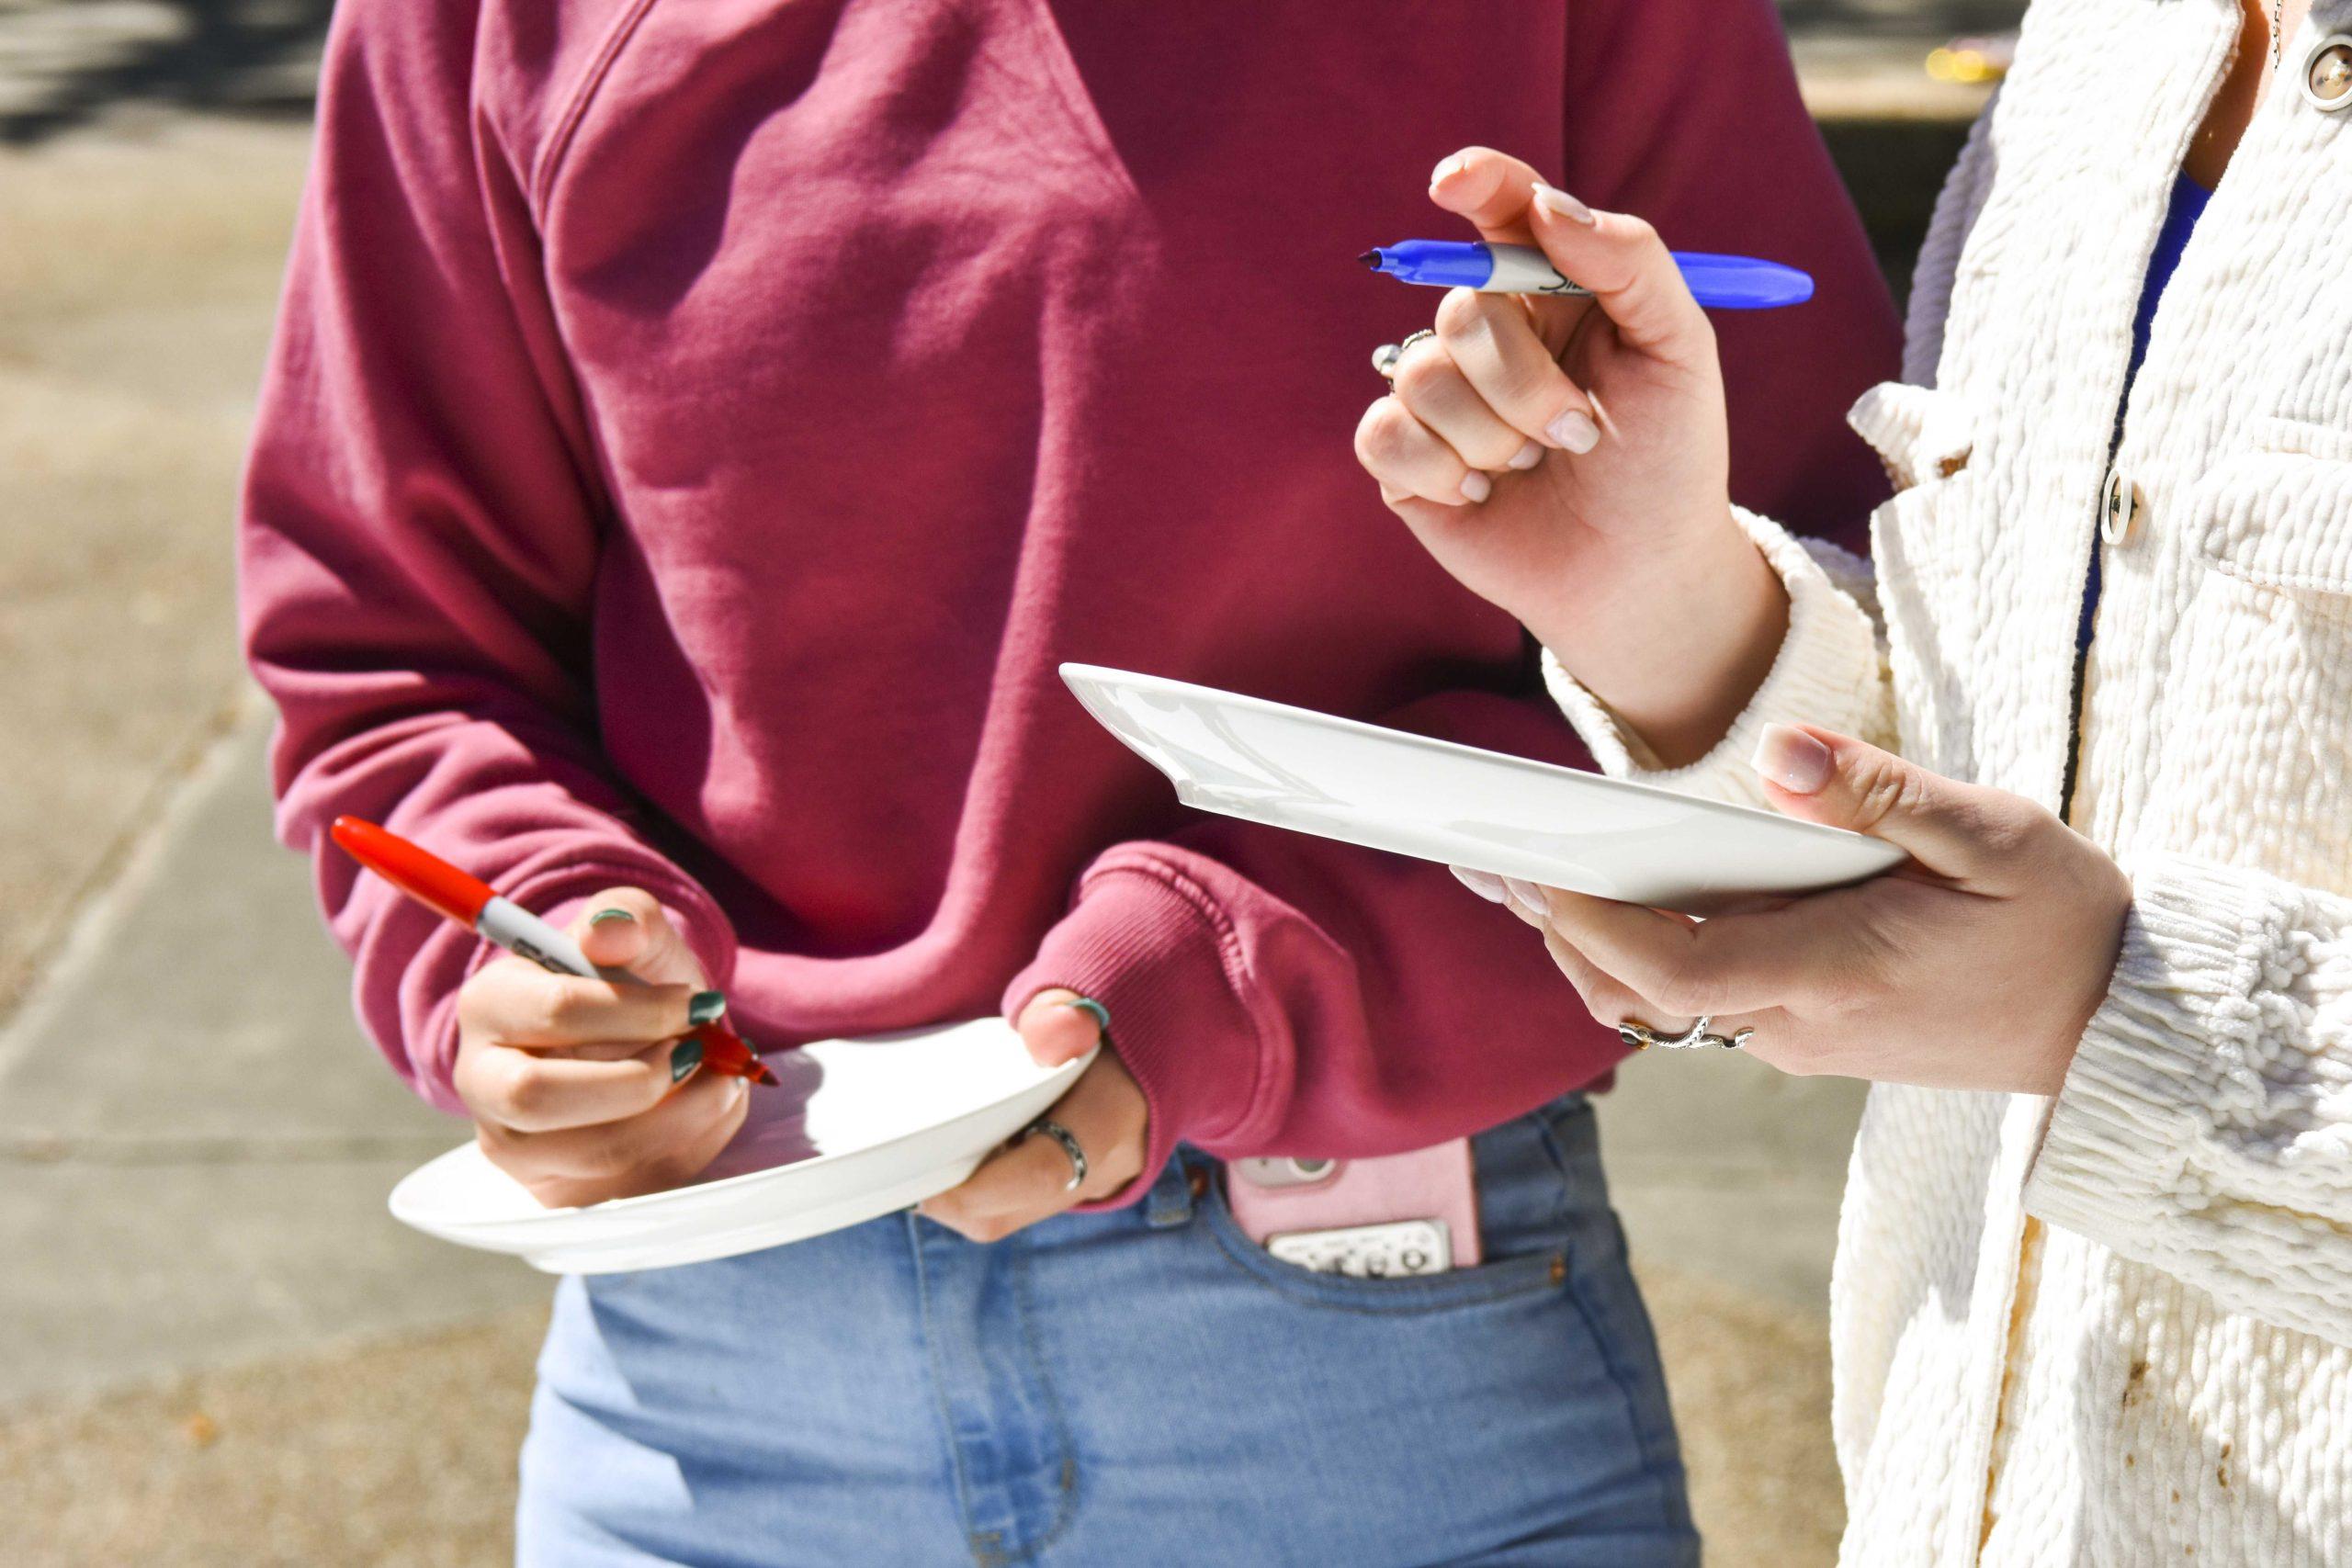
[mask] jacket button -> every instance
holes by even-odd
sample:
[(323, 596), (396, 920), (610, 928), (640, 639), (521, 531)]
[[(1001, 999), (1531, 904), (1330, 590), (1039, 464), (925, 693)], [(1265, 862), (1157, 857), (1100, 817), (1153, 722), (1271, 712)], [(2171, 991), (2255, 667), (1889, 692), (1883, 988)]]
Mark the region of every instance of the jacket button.
[(2137, 535), (2146, 508), (2143, 495), (2139, 487), (2129, 479), (2120, 467), (2109, 471), (2102, 492), (2099, 532), (2101, 539), (2109, 546), (2128, 545)]
[(2301, 83), (2302, 95), (2309, 104), (2324, 112), (2336, 112), (2352, 105), (2352, 35), (2337, 34), (2325, 38), (2314, 46), (2308, 57)]

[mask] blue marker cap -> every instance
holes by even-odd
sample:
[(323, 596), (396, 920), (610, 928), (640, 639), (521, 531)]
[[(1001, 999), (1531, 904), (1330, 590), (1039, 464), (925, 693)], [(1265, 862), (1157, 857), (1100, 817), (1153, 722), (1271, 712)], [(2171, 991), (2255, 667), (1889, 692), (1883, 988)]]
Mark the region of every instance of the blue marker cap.
[(1672, 256), (1699, 303), (1712, 309), (1771, 309), (1807, 302), (1815, 290), (1812, 276), (1799, 269), (1758, 258), (1703, 253), (1675, 252)]

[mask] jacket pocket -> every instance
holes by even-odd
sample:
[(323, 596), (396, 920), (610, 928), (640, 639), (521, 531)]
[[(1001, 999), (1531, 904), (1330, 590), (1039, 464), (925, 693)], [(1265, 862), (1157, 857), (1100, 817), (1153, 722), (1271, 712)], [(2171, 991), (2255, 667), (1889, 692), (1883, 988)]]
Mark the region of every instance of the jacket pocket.
[[(2152, 799), (2148, 840), (2224, 859), (2313, 886), (2342, 890), (2352, 872), (2352, 460), (2275, 447), (2229, 457), (2188, 490), (2184, 542), (2201, 572), (2191, 574), (2171, 637), (2164, 705), (2179, 717), (2166, 727), (2154, 771), (2168, 785)], [(2263, 431), (2263, 439), (2301, 442), (2301, 434), (2282, 427)]]
[[(2267, 420), (2263, 434), (2275, 448), (2228, 459), (2206, 476), (2191, 494), (2198, 552), (2213, 569), (2245, 582), (2279, 591), (2328, 595), (2352, 595), (2352, 443), (2334, 432)], [(2346, 445), (2345, 457), (2310, 448)]]

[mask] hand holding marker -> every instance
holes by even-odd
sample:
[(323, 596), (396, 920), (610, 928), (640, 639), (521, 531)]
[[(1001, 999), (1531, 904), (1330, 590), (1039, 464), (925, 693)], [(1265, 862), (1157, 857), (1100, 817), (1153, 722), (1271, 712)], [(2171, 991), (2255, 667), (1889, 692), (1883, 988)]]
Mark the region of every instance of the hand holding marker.
[[(556, 974), (628, 984), (634, 978), (623, 971), (604, 971), (592, 964), (571, 937), (495, 893), (488, 885), (403, 839), (370, 822), (346, 816), (336, 818), (330, 830), (337, 845), (410, 898), (473, 931), (488, 942)], [(695, 1023), (688, 1034), (703, 1045), (702, 1066), (716, 1073), (773, 1086), (779, 1081), (741, 1038), (713, 1019)]]
[[(1717, 740), (1764, 675), (1753, 655), (1782, 640), (1787, 596), (1728, 502), (1729, 444), (1718, 344), (1705, 307), (1767, 308), (1807, 299), (1812, 283), (1796, 270), (1748, 258), (1675, 254), (1638, 215), (1597, 210), (1544, 181), (1532, 165), (1489, 148), (1466, 147), (1441, 161), (1430, 177), (1432, 206), (1476, 229), (1475, 243), (1411, 242), (1372, 252), (1364, 265), (1442, 292), (1427, 330), (1372, 356), (1389, 387), (1367, 405), (1355, 431), (1355, 452), (1387, 506), (1459, 582), (1518, 619), (1663, 759), (1693, 760)], [(1657, 657), (1656, 605), (1677, 605), (1677, 659)]]

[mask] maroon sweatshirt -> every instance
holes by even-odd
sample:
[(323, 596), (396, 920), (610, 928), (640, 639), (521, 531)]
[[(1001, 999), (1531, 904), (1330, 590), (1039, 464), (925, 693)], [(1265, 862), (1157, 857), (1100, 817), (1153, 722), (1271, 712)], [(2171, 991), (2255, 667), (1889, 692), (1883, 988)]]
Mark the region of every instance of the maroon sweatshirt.
[(1150, 1107), (1151, 1169), (1180, 1138), (1215, 1153), (1394, 1151), (1477, 1130), (1604, 1074), (1621, 1052), (1523, 931), (1432, 865), (1187, 812), (1159, 777), (1091, 723), (1054, 674), (1062, 659), (1149, 671), (1554, 761), (1580, 759), (1537, 691), (1520, 628), (1451, 582), (1385, 510), (1350, 450), (1375, 345), (1425, 323), (1438, 299), (1360, 270), (1367, 245), (1456, 231), (1422, 194), (1432, 164), (1470, 142), (1513, 151), (1591, 203), (1646, 215), (1676, 247), (1758, 253), (1816, 275), (1809, 308), (1722, 319), (1740, 501), (1853, 541), (1879, 482), (1841, 412), (1895, 363), (1897, 328), (1860, 228), (1799, 101), (1770, 0), (1608, 0), (1459, 6), (844, 0), (344, 0), (328, 46), (318, 133), (242, 510), (243, 619), (253, 666), (283, 711), (274, 761), (283, 838), (309, 852), (368, 1030), (421, 1093), (453, 1110), (454, 992), (482, 956), (474, 939), (359, 875), (322, 830), (341, 811), (378, 818), (559, 919), (603, 886), (641, 884), (667, 902), (751, 1038), (774, 1044), (981, 1015), (1058, 983), (1102, 999)]

